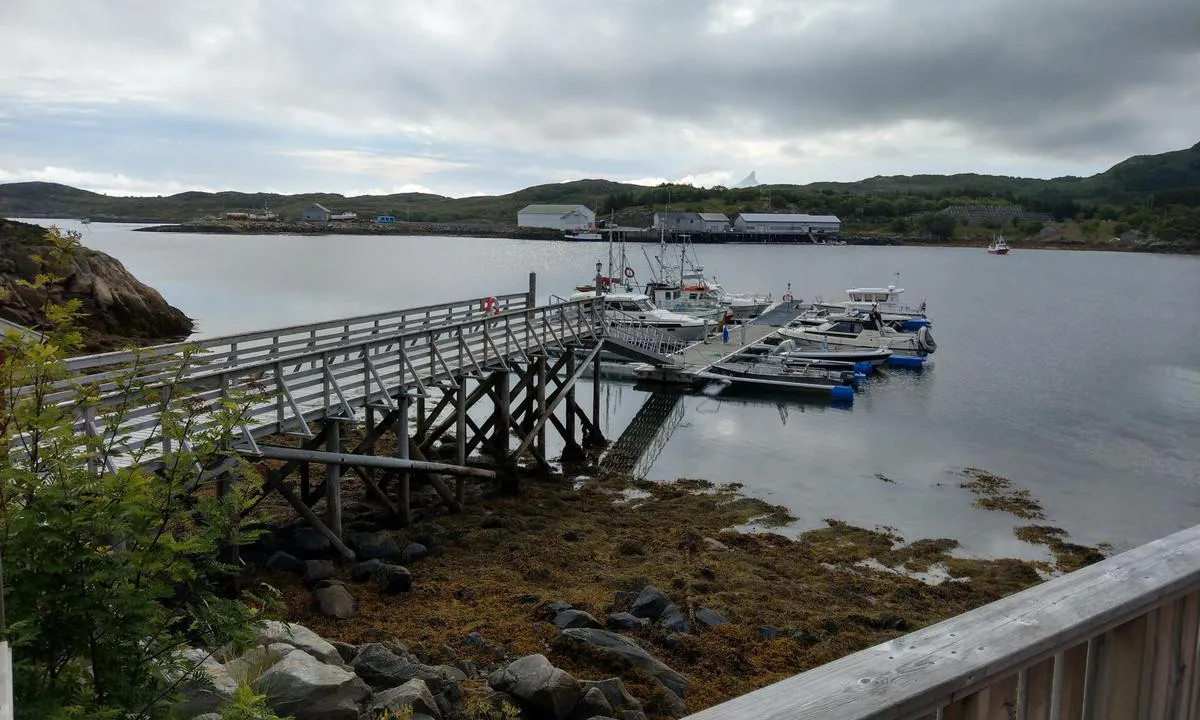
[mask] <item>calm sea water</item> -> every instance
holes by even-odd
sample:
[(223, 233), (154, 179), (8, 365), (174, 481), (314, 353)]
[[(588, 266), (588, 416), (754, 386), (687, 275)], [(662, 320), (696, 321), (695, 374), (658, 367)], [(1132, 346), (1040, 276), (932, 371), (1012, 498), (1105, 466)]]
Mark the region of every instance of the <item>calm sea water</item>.
[[(895, 372), (870, 382), (849, 410), (771, 399), (696, 395), (684, 398), (682, 416), (647, 473), (652, 478), (696, 477), (745, 483), (748, 492), (791, 508), (803, 528), (820, 526), (824, 517), (895, 528), (906, 537), (954, 537), (968, 554), (1038, 556), (1040, 551), (1012, 537), (1013, 517), (975, 509), (955, 470), (972, 465), (1006, 477), (1043, 502), (1048, 523), (1065, 528), (1077, 541), (1128, 548), (1200, 522), (1200, 275), (1200, 258), (1109, 253), (1018, 250), (1006, 257), (989, 256), (981, 249), (747, 246), (700, 246), (700, 259), (728, 289), (783, 294), (789, 281), (797, 298), (842, 298), (847, 287), (899, 283), (912, 301), (927, 300), (939, 346), (933, 366), (920, 373)], [(539, 302), (571, 292), (608, 253), (603, 244), (436, 237), (280, 236), (261, 237), (135, 233), (130, 225), (93, 224), (83, 230), (86, 244), (120, 258), (128, 269), (198, 321), (199, 335), (218, 335), (526, 289), (528, 271), (538, 272)], [(606, 433), (615, 438), (649, 395), (627, 383), (604, 382)], [(639, 245), (630, 245), (631, 260), (640, 271), (647, 267)]]

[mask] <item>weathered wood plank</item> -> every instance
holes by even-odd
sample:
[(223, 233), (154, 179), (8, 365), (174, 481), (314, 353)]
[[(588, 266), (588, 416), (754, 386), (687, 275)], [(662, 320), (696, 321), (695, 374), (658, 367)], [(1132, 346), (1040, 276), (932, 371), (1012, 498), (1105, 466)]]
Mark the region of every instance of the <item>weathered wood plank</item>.
[[(803, 720), (832, 717), (854, 720), (913, 717), (929, 712), (950, 699), (968, 694), (1016, 671), (1146, 613), (1150, 608), (1200, 587), (1200, 525), (1140, 547), (895, 640), (865, 650), (690, 716), (691, 720), (713, 720), (730, 717), (751, 717), (763, 720)], [(1110, 687), (1102, 717), (1135, 717), (1138, 705), (1128, 706), (1128, 687), (1141, 681), (1127, 678), (1129, 651), (1121, 645), (1135, 642), (1140, 651), (1141, 632), (1130, 638), (1119, 631), (1118, 647), (1110, 653), (1118, 681)], [(1135, 671), (1140, 669), (1141, 653), (1133, 659)]]

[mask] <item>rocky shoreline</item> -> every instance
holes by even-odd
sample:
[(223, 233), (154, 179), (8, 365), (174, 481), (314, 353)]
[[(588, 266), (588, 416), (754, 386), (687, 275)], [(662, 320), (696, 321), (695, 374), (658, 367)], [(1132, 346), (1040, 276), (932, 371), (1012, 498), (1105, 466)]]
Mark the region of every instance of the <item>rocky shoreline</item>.
[[(947, 538), (905, 542), (888, 528), (864, 529), (829, 520), (824, 528), (789, 537), (775, 531), (794, 520), (784, 509), (743, 495), (739, 486), (684, 479), (664, 484), (603, 475), (593, 467), (579, 469), (590, 474), (527, 483), (519, 497), (499, 496), (488, 485), (469, 485), (467, 511), (446, 515), (432, 488), (414, 488), (415, 523), (400, 529), (346, 476), (346, 538), (358, 557), (339, 564), (326, 539), (293, 519), (271, 524), (271, 532), (241, 555), (252, 570), (246, 582), (258, 583), (279, 599), (278, 616), (319, 633), (338, 649), (350, 699), (339, 717), (370, 717), (380, 697), (403, 697), (424, 715), (442, 719), (509, 716), (478, 714), (507, 702), (529, 719), (677, 718), (972, 608), (1102, 558), (1101, 550), (1068, 543), (1061, 529), (1037, 525), (1013, 529), (1020, 538), (1047, 546), (1046, 561), (963, 559), (952, 554), (958, 543)], [(1046, 519), (1034, 500), (1006, 480), (967, 468), (946, 491), (974, 493), (979, 507), (1028, 519)]]
[[(184, 339), (193, 331), (193, 322), (180, 310), (168, 304), (158, 291), (140, 282), (116, 259), (104, 253), (80, 246), (75, 248), (65, 267), (45, 268), (34, 257), (51, 258), (56, 254), (47, 239), (47, 228), (0, 218), (0, 317), (26, 327), (44, 327), (48, 321), (45, 312), (46, 304), (77, 300), (82, 314), (79, 324), (84, 331), (83, 350), (91, 352), (111, 350), (130, 345), (144, 345)], [(37, 275), (45, 272), (59, 275), (63, 280), (35, 287), (33, 283)]]
[[(399, 222), (392, 224), (224, 221), (153, 225), (135, 229), (139, 232), (151, 232), (238, 235), (297, 235), (446, 236), (546, 240), (564, 240), (560, 231), (542, 228), (518, 228), (484, 222), (442, 223), (411, 223)], [(1068, 237), (1045, 238), (1034, 237), (1011, 242), (1013, 249), (1066, 250), (1177, 254), (1200, 254), (1200, 241), (1166, 241), (1145, 239), (1133, 242), (1090, 241)], [(841, 238), (848, 245), (879, 246), (984, 248), (990, 243), (987, 239), (953, 240), (933, 240), (900, 236), (847, 234)], [(657, 238), (645, 237), (631, 238), (630, 242), (657, 242)]]

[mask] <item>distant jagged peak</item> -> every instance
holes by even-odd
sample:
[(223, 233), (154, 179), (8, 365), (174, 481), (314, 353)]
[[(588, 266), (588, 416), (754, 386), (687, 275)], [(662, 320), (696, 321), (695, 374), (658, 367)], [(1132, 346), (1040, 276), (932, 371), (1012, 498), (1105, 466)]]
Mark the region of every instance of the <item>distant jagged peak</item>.
[(752, 171), (743, 180), (734, 186), (736, 188), (748, 188), (757, 186), (759, 183), (756, 177), (756, 171)]

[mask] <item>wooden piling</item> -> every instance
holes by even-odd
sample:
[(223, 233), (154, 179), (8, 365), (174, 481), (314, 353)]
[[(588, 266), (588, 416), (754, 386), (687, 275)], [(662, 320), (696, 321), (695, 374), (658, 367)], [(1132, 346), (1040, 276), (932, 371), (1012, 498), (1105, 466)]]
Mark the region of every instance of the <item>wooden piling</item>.
[[(336, 463), (327, 463), (326, 468), (325, 493), (326, 509), (326, 524), (332, 533), (338, 537), (342, 537), (341, 465)], [(340, 425), (338, 420), (328, 420), (328, 431), (326, 439), (326, 451), (336, 453), (341, 452), (340, 431)]]
[[(399, 417), (394, 426), (397, 439), (396, 457), (405, 460), (409, 459), (409, 397), (402, 394), (397, 398)], [(401, 524), (406, 527), (410, 526), (411, 516), (411, 493), (410, 480), (411, 474), (406, 470), (400, 470), (398, 474), (398, 510)]]

